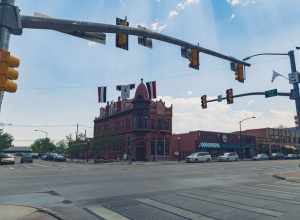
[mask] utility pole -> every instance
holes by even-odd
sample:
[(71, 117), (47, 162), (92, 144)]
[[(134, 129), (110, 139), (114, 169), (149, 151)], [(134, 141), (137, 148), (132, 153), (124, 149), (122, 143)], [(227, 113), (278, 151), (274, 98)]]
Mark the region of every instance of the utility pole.
[[(10, 33), (8, 29), (4, 27), (0, 27), (0, 48), (3, 49), (7, 50), (9, 49)], [(0, 3), (5, 4), (13, 5), (15, 4), (15, 0), (0, 0)], [(0, 91), (0, 112), (1, 110), (2, 104), (4, 96), (4, 92), (2, 91)]]
[[(300, 125), (299, 123), (300, 121), (300, 101), (299, 86), (299, 82), (295, 82), (294, 84), (293, 82), (293, 94), (295, 99), (296, 109), (297, 114), (298, 126)], [(291, 71), (292, 75), (294, 73), (297, 73), (297, 71), (295, 59), (294, 50), (292, 50), (288, 52), (289, 59), (290, 59)]]
[(79, 126), (77, 122), (76, 129), (76, 141), (78, 141), (78, 138)]

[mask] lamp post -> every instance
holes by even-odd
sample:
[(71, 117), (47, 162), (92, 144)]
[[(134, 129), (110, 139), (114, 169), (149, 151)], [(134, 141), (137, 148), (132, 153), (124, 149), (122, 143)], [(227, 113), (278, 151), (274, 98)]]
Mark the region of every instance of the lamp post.
[[(242, 123), (248, 120), (254, 119), (257, 117), (255, 116), (251, 116), (253, 117), (248, 117), (243, 119), (240, 121), (239, 122), (240, 132), (238, 133), (240, 133), (239, 137), (240, 136), (239, 140), (240, 150), (242, 147), (242, 139), (241, 141), (242, 137)], [(245, 155), (244, 156), (245, 153), (243, 149), (243, 151), (243, 158)]]
[(177, 160), (180, 161), (181, 157), (180, 159), (181, 154), (180, 149), (180, 144), (181, 138), (179, 135), (177, 138), (177, 145), (178, 143), (177, 148)]
[(45, 134), (45, 138), (49, 137), (48, 136), (48, 132), (43, 130), (36, 129), (33, 131), (38, 132), (40, 132), (44, 134)]
[[(293, 95), (293, 99), (295, 99), (296, 108), (297, 116), (297, 126), (296, 126), (299, 130), (300, 122), (300, 102), (299, 83), (299, 75), (297, 72), (296, 64), (295, 59), (294, 50), (291, 50), (287, 53), (260, 53), (249, 56), (243, 59), (245, 61), (257, 56), (288, 56), (290, 60), (291, 72), (292, 75), (295, 75), (298, 80), (294, 80), (296, 81), (292, 83), (293, 87), (293, 91), (292, 89)], [(300, 47), (296, 47), (297, 51), (298, 49), (299, 51)]]

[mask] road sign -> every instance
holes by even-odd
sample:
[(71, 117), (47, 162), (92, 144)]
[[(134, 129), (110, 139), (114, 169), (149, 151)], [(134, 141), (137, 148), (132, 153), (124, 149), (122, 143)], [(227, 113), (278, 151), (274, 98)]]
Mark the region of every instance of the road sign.
[(265, 91), (265, 96), (266, 98), (273, 97), (278, 95), (278, 93), (277, 89), (275, 89), (271, 90)]
[(219, 95), (217, 98), (218, 103), (219, 102), (222, 102), (223, 98), (222, 95)]
[(288, 74), (289, 82), (290, 84), (299, 83), (299, 72), (295, 72)]

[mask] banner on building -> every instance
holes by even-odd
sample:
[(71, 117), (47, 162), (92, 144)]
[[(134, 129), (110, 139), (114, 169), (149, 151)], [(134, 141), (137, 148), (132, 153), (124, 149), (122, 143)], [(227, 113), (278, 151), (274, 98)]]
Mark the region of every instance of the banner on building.
[(107, 97), (106, 99), (107, 93), (107, 87), (103, 86), (105, 87), (98, 87), (98, 102), (101, 103), (106, 103)]
[(150, 99), (154, 99), (157, 98), (156, 91), (156, 81), (150, 81), (152, 82), (147, 82), (146, 84), (149, 96)]
[(125, 100), (130, 98), (130, 90), (134, 89), (135, 88), (135, 84), (130, 84), (128, 85), (119, 85), (116, 87), (117, 91), (121, 91), (121, 96), (122, 100)]

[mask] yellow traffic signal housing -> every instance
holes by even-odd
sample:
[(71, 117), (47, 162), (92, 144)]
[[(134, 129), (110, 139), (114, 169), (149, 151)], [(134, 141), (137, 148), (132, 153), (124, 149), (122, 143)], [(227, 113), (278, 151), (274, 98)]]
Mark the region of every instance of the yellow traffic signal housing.
[(245, 79), (245, 69), (243, 64), (238, 64), (236, 65), (235, 78), (236, 80), (242, 83), (244, 83)]
[(201, 98), (201, 104), (203, 109), (206, 109), (207, 107), (207, 95), (203, 95)]
[(1, 49), (0, 50), (0, 91), (4, 91), (13, 93), (17, 91), (17, 84), (10, 80), (14, 80), (18, 79), (18, 72), (15, 68), (19, 67), (20, 63), (20, 60), (16, 57), (12, 56), (8, 51)]
[[(128, 38), (129, 40), (128, 34), (127, 34), (120, 32), (116, 34), (116, 47), (121, 48), (127, 50), (128, 50)], [(117, 18), (116, 20), (116, 24), (118, 25), (127, 26), (127, 27), (129, 26), (129, 22), (125, 19), (123, 19)]]
[(227, 104), (233, 104), (234, 100), (233, 97), (234, 99), (233, 94), (233, 89), (227, 89), (226, 92), (226, 96)]
[(192, 48), (191, 53), (191, 55), (189, 67), (196, 69), (199, 69), (200, 64), (199, 55), (199, 50), (195, 48)]

